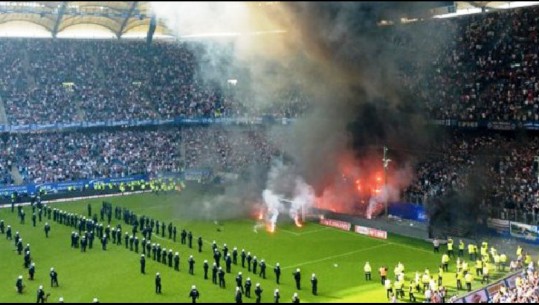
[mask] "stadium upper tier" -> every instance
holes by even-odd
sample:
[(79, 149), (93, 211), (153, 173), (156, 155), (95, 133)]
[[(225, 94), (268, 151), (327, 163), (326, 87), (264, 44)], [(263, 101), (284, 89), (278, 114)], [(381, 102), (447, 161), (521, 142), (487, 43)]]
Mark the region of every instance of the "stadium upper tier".
[[(203, 52), (203, 46), (194, 42), (180, 43), (156, 41), (148, 49), (144, 41), (21, 39), (0, 39), (0, 68), (5, 72), (0, 75), (0, 93), (4, 104), (9, 124), (14, 125), (64, 123), (82, 121), (122, 120), (133, 119), (168, 119), (176, 117), (204, 117), (266, 115), (282, 117), (296, 117), (308, 109), (308, 100), (303, 94), (286, 92), (276, 94), (272, 107), (255, 108), (237, 94), (224, 90), (227, 76), (223, 76), (221, 87), (199, 78), (196, 72), (201, 61), (197, 56)], [(443, 119), (503, 121), (539, 121), (539, 81), (537, 77), (539, 47), (537, 33), (539, 7), (530, 7), (468, 16), (452, 19), (434, 20), (385, 28), (390, 45), (403, 53), (410, 51), (421, 56), (421, 63), (416, 55), (402, 59), (399, 72), (401, 83), (408, 87), (427, 112), (430, 119)]]
[(430, 117), (436, 119), (453, 119), (475, 121), (481, 120), (500, 121), (539, 121), (539, 80), (537, 74), (539, 63), (538, 22), (539, 7), (530, 7), (461, 17), (452, 19), (435, 20), (403, 26), (404, 31), (390, 36), (397, 48), (411, 51), (427, 59), (423, 67), (413, 60), (403, 63), (402, 80), (426, 106)]
[(246, 107), (236, 100), (233, 93), (222, 89), (227, 81), (225, 75), (220, 86), (206, 83), (196, 75), (197, 61), (196, 56), (198, 44), (154, 42), (149, 49), (144, 41), (17, 39), (1, 39), (0, 51), (3, 55), (0, 64), (4, 72), (0, 77), (0, 92), (10, 125), (43, 124), (64, 123), (86, 121), (165, 119), (180, 117), (207, 117), (263, 115), (275, 115), (281, 117), (295, 116), (299, 109), (303, 109), (303, 100), (286, 92), (275, 97), (277, 101), (273, 109), (256, 109)]

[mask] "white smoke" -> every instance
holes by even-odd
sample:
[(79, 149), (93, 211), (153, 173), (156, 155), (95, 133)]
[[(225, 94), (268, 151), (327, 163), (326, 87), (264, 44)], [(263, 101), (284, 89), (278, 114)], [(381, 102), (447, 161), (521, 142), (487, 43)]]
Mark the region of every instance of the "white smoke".
[[(268, 173), (268, 179), (266, 185), (266, 189), (262, 192), (262, 196), (267, 213), (266, 220), (272, 228), (275, 228), (279, 213), (287, 211), (291, 219), (297, 222), (302, 211), (307, 212), (313, 205), (315, 201), (315, 193), (313, 188), (305, 182), (303, 178), (296, 175), (293, 170), (280, 162), (276, 160)], [(290, 202), (290, 208), (286, 210), (284, 202)], [(286, 198), (292, 198), (291, 200)]]
[(267, 214), (266, 218), (269, 222), (273, 229), (275, 227), (279, 214), (282, 209), (282, 204), (279, 199), (279, 196), (274, 193), (270, 190), (267, 189), (263, 191), (262, 196), (267, 209)]
[(403, 167), (395, 171), (388, 179), (388, 184), (382, 186), (379, 193), (369, 199), (369, 204), (365, 216), (370, 219), (383, 213), (385, 209), (385, 205), (400, 200), (401, 190), (403, 190), (411, 184), (413, 177), (413, 171), (410, 164), (406, 163)]
[(302, 177), (297, 177), (295, 189), (295, 193), (289, 213), (290, 217), (295, 220), (298, 216), (301, 211), (308, 211), (308, 209), (312, 207), (315, 201), (315, 196), (314, 189), (304, 181)]

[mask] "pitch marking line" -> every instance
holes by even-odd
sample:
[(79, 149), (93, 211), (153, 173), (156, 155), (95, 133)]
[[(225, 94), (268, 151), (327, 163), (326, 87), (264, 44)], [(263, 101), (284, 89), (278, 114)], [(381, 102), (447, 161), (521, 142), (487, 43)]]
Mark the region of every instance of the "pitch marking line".
[(299, 233), (284, 229), (281, 229), (277, 228), (276, 231), (282, 231), (287, 233), (292, 234), (296, 236), (301, 236), (309, 234), (316, 233), (324, 231), (326, 231), (330, 228), (325, 228), (314, 230), (308, 231), (303, 233)]
[(324, 258), (316, 260), (309, 261), (299, 264), (282, 268), (283, 270), (292, 269), (302, 266), (310, 264), (317, 263), (338, 258), (347, 256), (358, 253), (372, 250), (378, 248), (390, 245), (393, 245), (393, 243), (384, 243), (386, 244), (381, 244), (374, 246), (357, 250), (337, 255), (331, 256)]

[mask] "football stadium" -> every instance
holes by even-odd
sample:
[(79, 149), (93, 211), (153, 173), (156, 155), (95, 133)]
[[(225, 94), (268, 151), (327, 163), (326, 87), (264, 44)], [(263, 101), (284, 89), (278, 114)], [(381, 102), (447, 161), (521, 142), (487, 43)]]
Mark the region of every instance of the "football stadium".
[(0, 303), (537, 303), (539, 299), (539, 11), (539, 2), (438, 1), (431, 2), (37, 2), (0, 2), (0, 265)]

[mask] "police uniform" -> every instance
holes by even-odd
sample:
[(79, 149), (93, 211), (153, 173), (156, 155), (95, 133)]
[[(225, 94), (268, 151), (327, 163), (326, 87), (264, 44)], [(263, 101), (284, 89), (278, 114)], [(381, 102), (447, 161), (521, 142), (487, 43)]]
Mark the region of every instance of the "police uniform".
[(450, 237), (447, 241), (447, 253), (450, 257), (454, 257), (454, 253), (453, 248), (454, 243), (452, 239)]
[(280, 294), (278, 289), (276, 289), (274, 293), (274, 301), (275, 303), (279, 303), (280, 298)]
[(266, 277), (266, 264), (264, 260), (261, 260), (260, 265), (260, 272), (259, 276), (263, 278), (264, 280)]
[(222, 288), (226, 288), (225, 278), (225, 274), (224, 269), (223, 271), (221, 267), (219, 267), (218, 275), (219, 277), (219, 286)]
[(292, 298), (292, 303), (300, 303), (300, 299), (297, 293), (294, 293), (293, 297)]
[(244, 291), (243, 288), (243, 284), (242, 273), (240, 272), (238, 272), (238, 274), (235, 279), (236, 281), (236, 287), (241, 287), (241, 291), (243, 292)]
[(251, 296), (251, 289), (252, 283), (250, 278), (247, 278), (245, 284), (245, 293), (246, 297), (250, 298)]
[(203, 241), (201, 236), (200, 238), (199, 236), (198, 241), (198, 251), (199, 253), (202, 252)]
[(156, 293), (160, 294), (161, 292), (162, 287), (160, 274), (158, 273), (156, 274), (155, 283), (155, 287)]
[(301, 290), (301, 284), (300, 286), (301, 279), (301, 275), (299, 267), (293, 274), (296, 284), (296, 288), (299, 290)]
[(189, 273), (192, 275), (194, 275), (194, 267), (195, 261), (193, 257), (194, 256), (190, 256), (189, 261), (188, 259), (189, 267)]
[(34, 280), (35, 270), (35, 265), (33, 262), (30, 266), (29, 271), (29, 278), (30, 280)]
[(51, 282), (51, 287), (54, 287), (54, 284), (57, 288), (59, 286), (58, 281), (58, 275), (54, 268), (51, 268), (50, 274)]
[(145, 255), (143, 254), (142, 253), (140, 261), (141, 269), (141, 273), (144, 274), (145, 274), (145, 266), (146, 262), (145, 259)]
[(208, 279), (208, 275), (209, 265), (207, 260), (204, 260), (203, 266), (204, 274), (204, 279), (206, 280)]
[(179, 271), (180, 257), (178, 252), (176, 252), (174, 256), (174, 269), (177, 271)]
[(257, 283), (256, 286), (255, 290), (254, 290), (256, 298), (256, 303), (261, 303), (261, 295), (263, 291), (261, 288), (259, 283)]
[(239, 304), (243, 303), (242, 298), (242, 293), (240, 287), (236, 287), (235, 298), (235, 302), (237, 303), (241, 303)]
[(242, 249), (241, 256), (242, 268), (245, 268), (246, 255), (245, 250)]
[(16, 285), (17, 291), (20, 295), (23, 291), (24, 286), (23, 281), (23, 277), (21, 276), (19, 276), (16, 282)]
[(278, 262), (274, 268), (274, 272), (276, 277), (276, 283), (279, 284), (280, 284), (280, 278), (281, 272), (280, 265)]
[(228, 254), (225, 258), (226, 271), (227, 273), (231, 273), (231, 268), (232, 260), (230, 256), (230, 254)]
[(214, 263), (212, 269), (212, 280), (213, 284), (217, 284), (217, 278), (218, 268), (216, 264), (217, 263)]
[(196, 288), (196, 286), (192, 286), (192, 288), (189, 294), (189, 298), (190, 296), (192, 300), (192, 303), (196, 303), (196, 300), (200, 297), (200, 293), (199, 292)]
[(37, 303), (45, 303), (45, 293), (43, 289), (43, 286), (40, 286), (37, 292)]

